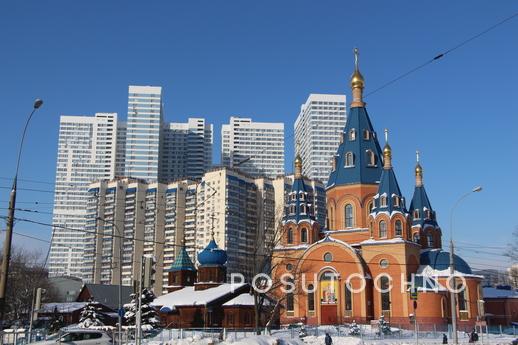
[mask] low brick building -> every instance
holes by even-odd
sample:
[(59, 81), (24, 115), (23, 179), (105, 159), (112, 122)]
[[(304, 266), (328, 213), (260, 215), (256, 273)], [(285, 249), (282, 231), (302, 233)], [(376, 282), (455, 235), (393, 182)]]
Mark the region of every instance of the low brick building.
[(518, 323), (518, 291), (513, 289), (509, 286), (498, 286), (496, 287), (483, 287), (485, 316), (489, 326), (494, 326), (496, 325), (509, 326), (513, 323)]

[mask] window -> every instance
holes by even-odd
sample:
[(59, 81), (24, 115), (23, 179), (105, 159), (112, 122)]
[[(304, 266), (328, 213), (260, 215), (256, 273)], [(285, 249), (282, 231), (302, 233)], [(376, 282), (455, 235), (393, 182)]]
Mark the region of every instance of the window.
[(345, 167), (353, 167), (354, 165), (354, 157), (352, 152), (347, 152), (345, 156)]
[(293, 265), (290, 263), (289, 262), (286, 266), (286, 270), (289, 271), (291, 271), (293, 269)]
[(347, 228), (351, 228), (354, 226), (354, 222), (353, 207), (351, 204), (347, 204), (345, 207), (345, 227)]
[(427, 219), (431, 219), (431, 214), (430, 210), (426, 210), (425, 212), (426, 216)]
[(333, 258), (331, 253), (328, 252), (324, 254), (324, 261), (327, 262), (331, 262)]
[(315, 299), (314, 290), (314, 286), (313, 284), (309, 284), (308, 286), (308, 290), (307, 301), (308, 311), (314, 311), (315, 309)]
[(363, 139), (365, 140), (369, 140), (371, 136), (370, 130), (369, 132), (367, 129), (363, 131)]
[(304, 227), (301, 231), (301, 242), (306, 243), (307, 243), (308, 239), (307, 233), (307, 229), (305, 228)]
[(379, 222), (379, 237), (382, 238), (386, 238), (387, 236), (387, 227), (386, 222), (382, 220), (382, 221)]
[(389, 282), (389, 278), (383, 275), (380, 279), (380, 290), (385, 292), (380, 292), (381, 296), (381, 304), (382, 310), (383, 312), (388, 311), (390, 311), (390, 303), (391, 305), (390, 299)]
[(434, 239), (432, 234), (430, 233), (428, 233), (427, 236), (427, 241), (428, 247), (432, 248), (433, 246), (434, 248)]
[(366, 150), (367, 161), (367, 165), (372, 167), (376, 166), (376, 157), (372, 150)]
[(402, 222), (400, 220), (396, 220), (395, 225), (395, 236), (400, 237), (402, 236)]
[(463, 289), (458, 294), (458, 307), (459, 311), (467, 311), (466, 291), (466, 287), (465, 286), (464, 288), (462, 283), (457, 285), (457, 290)]
[(419, 219), (420, 217), (419, 211), (417, 208), (415, 211), (414, 209), (413, 215), (414, 219)]
[(387, 197), (384, 195), (380, 197), (380, 207), (386, 207), (387, 205)]
[(300, 192), (299, 195), (300, 200), (303, 201), (304, 201), (305, 197), (305, 196), (304, 192)]
[(301, 213), (304, 214), (306, 213), (306, 205), (303, 204), (299, 207), (301, 207)]
[(369, 214), (372, 213), (374, 206), (374, 200), (370, 202), (368, 206), (368, 210)]
[(398, 196), (394, 195), (393, 198), (393, 203), (395, 207), (399, 207), (400, 205), (400, 198)]
[(382, 259), (379, 264), (381, 268), (385, 269), (386, 268), (389, 266), (389, 263), (387, 259)]
[(349, 132), (349, 141), (355, 141), (356, 139), (356, 131), (355, 129), (351, 129)]
[(290, 229), (288, 229), (287, 238), (287, 243), (292, 244), (293, 242), (293, 231), (290, 227)]
[(418, 234), (417, 232), (413, 234), (413, 240), (415, 243), (419, 243), (420, 241), (419, 232)]
[[(289, 290), (291, 291), (286, 294), (286, 308), (288, 313), (292, 315), (293, 315), (294, 307), (294, 295), (292, 289)], [(288, 281), (290, 283), (293, 283), (293, 279), (289, 278)], [(290, 284), (290, 289), (292, 285)]]
[(352, 310), (352, 295), (350, 283), (345, 283), (345, 289), (344, 298), (346, 315), (351, 314), (347, 312), (353, 311)]

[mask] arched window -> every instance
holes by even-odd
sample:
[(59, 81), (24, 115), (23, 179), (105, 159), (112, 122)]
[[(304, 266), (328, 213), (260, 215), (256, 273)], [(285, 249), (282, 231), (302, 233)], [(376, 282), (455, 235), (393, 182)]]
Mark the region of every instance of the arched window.
[(433, 235), (430, 233), (428, 233), (427, 236), (427, 243), (428, 247), (433, 248), (434, 246), (434, 242)]
[(379, 222), (379, 237), (382, 238), (386, 238), (387, 236), (387, 225), (385, 221), (383, 220)]
[(301, 207), (301, 213), (304, 214), (306, 213), (306, 206), (307, 205), (303, 204), (299, 207)]
[(384, 195), (380, 197), (380, 207), (386, 207), (387, 205), (387, 197)]
[(307, 288), (308, 290), (307, 301), (308, 311), (309, 311), (313, 312), (315, 309), (315, 303), (314, 286), (313, 284), (309, 284)]
[(431, 214), (430, 210), (426, 210), (425, 212), (426, 216), (427, 219), (431, 219)]
[(413, 215), (414, 219), (418, 219), (420, 218), (420, 214), (418, 209), (416, 209), (415, 211), (414, 209)]
[(356, 139), (356, 131), (355, 129), (351, 129), (349, 132), (349, 141), (355, 141)]
[(354, 165), (354, 157), (352, 152), (347, 152), (345, 156), (345, 167), (353, 167)]
[(372, 212), (374, 208), (374, 200), (372, 200), (368, 205), (368, 210), (369, 214), (372, 213)]
[(370, 130), (369, 132), (366, 128), (363, 132), (363, 139), (365, 140), (369, 140), (371, 136), (370, 134)]
[(402, 222), (400, 220), (396, 220), (395, 225), (395, 236), (401, 237), (402, 235)]
[[(462, 312), (467, 312), (468, 310), (466, 295), (466, 288), (462, 283), (457, 285), (457, 290), (460, 291), (457, 295), (458, 301), (458, 307), (460, 315), (462, 316)], [(462, 290), (462, 291), (459, 290), (463, 289)]]
[(305, 200), (305, 196), (304, 192), (300, 192), (299, 195), (300, 200), (304, 201)]
[[(292, 290), (290, 289), (290, 292), (287, 292), (286, 297), (286, 309), (288, 313), (292, 314), (294, 310), (294, 295)], [(288, 282), (293, 283), (293, 279), (289, 278), (291, 279), (288, 279)], [(287, 285), (291, 288), (291, 284), (289, 285)]]
[(415, 243), (419, 243), (420, 241), (419, 232), (418, 234), (417, 232), (413, 234), (413, 240)]
[(287, 242), (288, 244), (292, 244), (293, 242), (293, 231), (290, 227), (290, 229), (288, 229), (287, 236)]
[(375, 166), (376, 166), (376, 157), (372, 150), (368, 149), (370, 150), (366, 150), (367, 160), (367, 165), (372, 167)]
[(345, 315), (347, 316), (351, 316), (352, 308), (352, 295), (350, 283), (345, 283), (344, 297), (345, 307)]
[(353, 207), (351, 204), (347, 204), (345, 207), (345, 227), (347, 228), (351, 228), (354, 226), (354, 222)]
[(394, 195), (393, 198), (393, 203), (395, 207), (399, 207), (400, 205), (400, 198), (398, 196)]
[(381, 302), (382, 312), (390, 312), (390, 306), (391, 302), (390, 299), (389, 282), (389, 278), (385, 276), (380, 277)]
[(307, 229), (305, 228), (304, 227), (301, 231), (301, 242), (306, 243), (307, 243), (308, 239), (307, 233)]

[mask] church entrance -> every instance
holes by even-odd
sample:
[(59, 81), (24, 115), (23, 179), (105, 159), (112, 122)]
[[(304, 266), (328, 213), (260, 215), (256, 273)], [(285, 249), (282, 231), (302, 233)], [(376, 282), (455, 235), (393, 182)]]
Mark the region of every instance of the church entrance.
[(338, 301), (338, 280), (335, 273), (331, 271), (327, 271), (322, 274), (320, 278), (320, 313), (320, 324), (338, 324), (338, 319), (337, 313), (339, 304)]

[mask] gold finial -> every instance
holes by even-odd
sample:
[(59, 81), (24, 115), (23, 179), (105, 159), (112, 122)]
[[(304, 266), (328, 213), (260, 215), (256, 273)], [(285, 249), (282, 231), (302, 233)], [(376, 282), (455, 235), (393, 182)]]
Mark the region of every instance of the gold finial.
[(297, 151), (295, 160), (294, 162), (295, 170), (294, 172), (295, 178), (301, 178), (302, 176), (302, 161), (301, 157), (299, 153), (299, 147), (300, 145), (298, 141), (297, 140), (296, 147), (296, 151)]
[(353, 100), (350, 107), (362, 107), (366, 104), (363, 102), (362, 95), (365, 82), (363, 77), (359, 70), (359, 52), (358, 48), (354, 48), (355, 64), (355, 69), (353, 74), (351, 78), (351, 85), (353, 96)]
[(416, 164), (415, 171), (416, 185), (417, 187), (421, 187), (423, 184), (423, 170), (419, 162), (420, 158), (420, 153), (417, 149), (416, 154)]
[(386, 142), (383, 150), (384, 162), (384, 167), (385, 169), (389, 169), (392, 168), (391, 159), (391, 148), (388, 142), (388, 129), (386, 129), (384, 130), (385, 134), (385, 142)]

